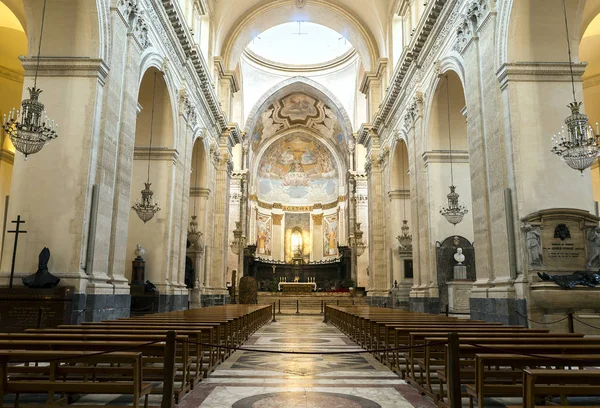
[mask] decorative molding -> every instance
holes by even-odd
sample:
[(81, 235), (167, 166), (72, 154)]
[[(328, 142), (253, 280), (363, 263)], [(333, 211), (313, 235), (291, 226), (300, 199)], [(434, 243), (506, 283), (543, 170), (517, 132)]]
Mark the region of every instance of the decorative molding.
[(201, 187), (191, 187), (190, 190), (190, 197), (198, 197), (208, 199), (210, 195), (211, 191), (210, 189)]
[(397, 200), (402, 199), (406, 200), (410, 199), (410, 191), (409, 189), (406, 189), (402, 190), (392, 190), (388, 192), (388, 197), (389, 195), (390, 200)]
[(322, 225), (323, 221), (324, 214), (322, 213), (318, 214), (311, 214), (314, 225)]
[[(103, 60), (99, 59), (80, 57), (41, 57), (38, 75), (40, 77), (96, 77), (103, 85), (110, 69)], [(37, 58), (34, 57), (30, 58), (21, 56), (20, 59), (25, 71), (24, 76), (29, 77), (35, 74), (37, 62)]]
[(140, 46), (142, 50), (147, 49), (151, 44), (149, 40), (148, 25), (145, 16), (140, 12), (135, 12), (132, 20), (131, 21), (131, 33), (132, 35)]
[(282, 225), (282, 220), (284, 216), (284, 214), (272, 213), (271, 214), (273, 225)]
[(376, 61), (376, 66), (374, 70), (370, 71), (364, 72), (359, 88), (360, 92), (364, 94), (368, 94), (372, 81), (381, 81), (384, 75), (387, 68), (388, 62), (388, 58), (381, 58)]
[(175, 149), (170, 149), (166, 147), (152, 147), (150, 150), (150, 147), (142, 146), (144, 147), (134, 147), (134, 160), (147, 160), (149, 159), (155, 161), (171, 161), (175, 164), (179, 157), (179, 152)]
[(13, 166), (14, 162), (15, 153), (5, 149), (0, 149), (0, 161), (4, 162)]
[[(553, 62), (519, 62), (517, 63), (506, 63), (501, 66), (497, 73), (498, 80), (499, 80), (501, 89), (505, 88), (509, 82), (571, 82), (569, 63)], [(581, 81), (581, 77), (585, 70), (587, 63), (573, 63), (573, 73), (576, 81)]]
[(23, 72), (20, 72), (0, 65), (0, 78), (22, 83), (24, 80), (24, 76)]
[[(584, 89), (600, 85), (600, 74), (599, 74), (583, 79), (583, 87)], [(1, 77), (1, 73), (0, 71), (0, 75)]]
[(137, 0), (119, 0), (117, 3), (117, 9), (125, 22), (129, 25), (134, 15), (134, 14), (138, 12), (138, 4)]
[(303, 8), (305, 5), (306, 4), (306, 0), (296, 0), (296, 6), (299, 8)]
[(423, 160), (426, 168), (430, 163), (450, 163), (451, 159), (453, 163), (469, 163), (469, 156), (467, 151), (459, 150), (436, 150), (432, 151), (427, 151), (422, 154)]
[(229, 82), (230, 86), (230, 91), (232, 95), (240, 90), (240, 81), (238, 73), (235, 71), (230, 70), (226, 70), (224, 63), (221, 57), (215, 56), (214, 61), (215, 68), (220, 80), (225, 80)]

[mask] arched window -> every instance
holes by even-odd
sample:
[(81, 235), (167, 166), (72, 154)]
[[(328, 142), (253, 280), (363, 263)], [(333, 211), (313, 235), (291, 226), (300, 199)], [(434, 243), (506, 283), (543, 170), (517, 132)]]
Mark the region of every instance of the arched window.
[(292, 244), (292, 252), (293, 256), (301, 256), (303, 253), (303, 238), (301, 229), (297, 228), (295, 228), (292, 232), (291, 240)]

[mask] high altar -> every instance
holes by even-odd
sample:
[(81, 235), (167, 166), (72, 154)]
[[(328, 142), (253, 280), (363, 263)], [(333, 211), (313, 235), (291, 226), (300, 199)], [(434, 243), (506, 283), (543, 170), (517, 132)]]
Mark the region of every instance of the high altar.
[(300, 263), (289, 263), (265, 260), (255, 257), (255, 246), (249, 246), (244, 252), (244, 276), (253, 276), (257, 281), (259, 288), (268, 288), (273, 279), (277, 281), (283, 280), (290, 284), (294, 283), (295, 279), (298, 278), (297, 284), (310, 285), (312, 290), (328, 290), (333, 286), (337, 287), (341, 281), (347, 280), (351, 279), (351, 250), (347, 247), (337, 247), (341, 256), (333, 261)]

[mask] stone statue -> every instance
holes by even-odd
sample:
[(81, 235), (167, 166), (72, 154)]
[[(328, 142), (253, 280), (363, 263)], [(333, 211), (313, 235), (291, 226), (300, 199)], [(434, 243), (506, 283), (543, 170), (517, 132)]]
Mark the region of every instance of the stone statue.
[(543, 266), (543, 259), (541, 245), (541, 235), (531, 224), (527, 224), (524, 226), (524, 230), (526, 233), (526, 241), (527, 249), (529, 256), (529, 260), (530, 266)]
[(546, 273), (538, 273), (538, 275), (542, 280), (547, 281), (551, 281), (562, 287), (566, 289), (571, 289), (578, 285), (586, 286), (590, 287), (594, 287), (600, 283), (600, 276), (598, 273), (578, 271), (570, 275), (549, 275)]
[(600, 260), (600, 227), (596, 227), (590, 231), (588, 239), (588, 244), (590, 256), (587, 264), (586, 268), (589, 272), (593, 267), (597, 267)]
[(49, 271), (47, 265), (50, 258), (50, 252), (48, 248), (44, 247), (39, 256), (38, 270), (34, 274), (21, 278), (24, 285), (30, 288), (55, 288), (58, 284), (61, 279), (53, 275)]
[(143, 248), (141, 244), (137, 244), (136, 248), (134, 252), (137, 258), (143, 259), (143, 257), (145, 253), (145, 249)]
[(454, 255), (454, 259), (457, 261), (458, 265), (462, 265), (462, 261), (463, 263), (465, 260), (465, 256), (464, 256), (462, 248), (457, 248), (457, 252)]

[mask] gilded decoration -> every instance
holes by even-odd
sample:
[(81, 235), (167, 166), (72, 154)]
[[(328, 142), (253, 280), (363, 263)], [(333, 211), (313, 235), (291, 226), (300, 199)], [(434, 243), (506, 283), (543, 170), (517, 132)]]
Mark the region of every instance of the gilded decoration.
[(284, 202), (289, 205), (303, 205), (335, 201), (339, 197), (338, 174), (334, 159), (328, 149), (319, 141), (315, 138), (300, 134), (294, 134), (280, 139), (269, 147), (261, 158), (257, 178), (257, 196), (260, 201), (269, 202)]
[(322, 225), (323, 221), (323, 214), (312, 214), (312, 217), (314, 225)]
[(332, 139), (341, 144), (345, 142), (342, 129), (333, 110), (326, 105), (321, 101), (301, 92), (296, 92), (276, 101), (265, 109), (260, 115), (252, 133), (250, 141), (253, 150), (256, 151), (262, 142), (274, 136), (284, 130), (299, 126), (311, 129), (323, 136)]
[(284, 216), (284, 214), (273, 214), (271, 215), (272, 217), (273, 225), (282, 225), (282, 220)]

